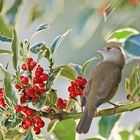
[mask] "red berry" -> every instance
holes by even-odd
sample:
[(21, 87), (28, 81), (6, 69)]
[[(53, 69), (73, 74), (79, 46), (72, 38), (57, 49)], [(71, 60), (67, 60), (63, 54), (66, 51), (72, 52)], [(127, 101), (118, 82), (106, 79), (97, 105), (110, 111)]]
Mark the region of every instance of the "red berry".
[(28, 59), (27, 57), (27, 62), (28, 64), (32, 62), (33, 60), (30, 56)]
[(126, 98), (129, 100), (133, 99), (132, 98), (132, 97), (129, 93)]
[(73, 86), (69, 86), (68, 89), (69, 92), (74, 91), (74, 87)]
[(44, 69), (42, 67), (38, 67), (36, 70), (36, 72), (40, 73), (41, 75), (43, 73)]
[(31, 61), (29, 65), (30, 70), (33, 70), (36, 65), (36, 62), (35, 61)]
[(76, 98), (77, 95), (76, 95), (75, 91), (71, 91), (70, 94), (70, 98)]
[(31, 125), (32, 127), (32, 120), (28, 118), (24, 119), (23, 121), (26, 125), (30, 127)]
[(45, 83), (41, 83), (38, 85), (42, 88), (44, 88), (46, 84)]
[(34, 127), (34, 129), (32, 130), (34, 130), (36, 135), (40, 134), (41, 131), (39, 127)]
[(35, 84), (39, 82), (39, 78), (35, 77), (33, 79), (33, 83)]
[(22, 64), (22, 67), (21, 67), (25, 72), (27, 69), (26, 64)]
[(34, 96), (32, 98), (32, 104), (34, 104), (38, 101), (38, 97)]
[(43, 120), (42, 120), (37, 123), (36, 124), (39, 128), (43, 128), (45, 124)]
[(23, 76), (21, 79), (22, 84), (28, 84), (29, 80), (27, 77)]
[(85, 79), (82, 80), (84, 86), (85, 85), (87, 84), (87, 80)]
[(49, 77), (48, 74), (43, 73), (40, 77), (40, 79), (44, 80), (42, 81), (47, 81)]
[(16, 89), (21, 90), (21, 86), (17, 84), (15, 86)]
[(23, 122), (22, 127), (22, 128), (26, 130), (30, 127), (24, 123)]
[(76, 82), (73, 82), (72, 80), (71, 85), (73, 86), (77, 86)]
[(21, 104), (25, 103), (26, 101), (27, 100), (25, 95), (24, 95), (20, 97), (20, 100)]
[(3, 95), (3, 88), (0, 88), (0, 95), (2, 93)]
[(16, 113), (17, 112), (21, 112), (22, 108), (21, 105), (19, 105), (15, 106)]
[(40, 73), (39, 72), (35, 72), (35, 76), (38, 77), (40, 76)]
[(46, 90), (44, 89), (40, 89), (38, 93), (40, 95), (44, 94)]
[(39, 90), (39, 87), (35, 85), (36, 86), (33, 86), (34, 91), (36, 94)]
[(33, 116), (35, 112), (34, 110), (29, 108), (29, 109), (25, 112), (27, 116)]
[(63, 99), (62, 98), (58, 98), (57, 101), (57, 106), (61, 108), (63, 104)]
[(33, 97), (35, 93), (34, 94), (34, 89), (30, 87), (29, 87), (25, 89), (25, 92), (28, 96)]
[(29, 108), (28, 106), (23, 106), (22, 109), (22, 110), (25, 114)]
[(37, 123), (41, 121), (41, 117), (39, 116), (35, 116), (33, 120), (35, 124), (36, 123)]
[(138, 4), (138, 0), (128, 0), (130, 4), (134, 6)]

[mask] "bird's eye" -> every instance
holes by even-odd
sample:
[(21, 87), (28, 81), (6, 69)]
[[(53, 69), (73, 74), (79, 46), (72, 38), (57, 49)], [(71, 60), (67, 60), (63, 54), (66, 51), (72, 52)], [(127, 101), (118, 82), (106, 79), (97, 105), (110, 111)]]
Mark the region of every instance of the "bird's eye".
[(109, 47), (107, 47), (107, 51), (108, 51), (112, 48)]

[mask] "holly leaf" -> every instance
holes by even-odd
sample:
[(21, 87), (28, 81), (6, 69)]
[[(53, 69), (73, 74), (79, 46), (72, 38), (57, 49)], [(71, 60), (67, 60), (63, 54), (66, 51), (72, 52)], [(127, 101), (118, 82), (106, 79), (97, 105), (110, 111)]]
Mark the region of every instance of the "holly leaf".
[(101, 57), (98, 56), (94, 56), (96, 57), (93, 57), (85, 62), (82, 66), (81, 71), (83, 76), (84, 74), (85, 76), (85, 73), (88, 68), (93, 61), (99, 59)]
[(65, 65), (62, 65), (55, 67), (55, 71), (56, 70), (61, 68), (62, 69), (60, 75), (61, 76), (70, 80), (75, 81), (77, 77), (77, 73), (75, 69), (69, 64)]
[(54, 40), (51, 45), (50, 49), (51, 49), (52, 54), (56, 52), (54, 51), (56, 51), (60, 44), (63, 40), (71, 31), (72, 30), (68, 30), (68, 31), (61, 35), (58, 35)]
[(50, 75), (48, 80), (46, 84), (46, 91), (49, 91), (52, 87), (55, 81), (59, 75), (62, 69), (63, 68), (59, 68), (55, 70), (54, 70), (52, 74)]
[(14, 128), (12, 129), (8, 129), (8, 131), (5, 127), (1, 127), (1, 130), (0, 128), (2, 135), (3, 133), (3, 136), (4, 140), (19, 140), (23, 138), (26, 134), (27, 132), (26, 131), (22, 132), (21, 132), (19, 127)]
[[(74, 140), (76, 135), (75, 128), (76, 130), (76, 122), (75, 121), (71, 119), (66, 119), (68, 120), (63, 120), (60, 122), (58, 122), (53, 130), (53, 132), (58, 139), (63, 140)], [(66, 132), (64, 133), (61, 132)], [(66, 131), (67, 130), (69, 131)]]
[(121, 135), (121, 140), (129, 140), (130, 134), (131, 133), (127, 130), (121, 130), (119, 133), (120, 137)]
[(73, 108), (76, 102), (77, 101), (73, 99), (69, 99), (66, 106), (66, 111), (69, 112), (70, 112), (72, 108)]
[(82, 69), (81, 65), (77, 64), (70, 63), (69, 65), (73, 67), (76, 71), (78, 75), (82, 75), (81, 70)]
[(48, 58), (49, 63), (50, 62), (52, 58), (52, 54), (50, 48), (43, 42), (39, 43), (38, 43), (31, 47), (30, 50), (32, 53), (36, 54), (40, 53), (40, 50), (42, 52), (43, 50), (44, 56), (47, 60)]
[(33, 136), (31, 131), (29, 131), (27, 135), (24, 139), (25, 140), (34, 140)]
[(17, 99), (13, 90), (11, 83), (11, 77), (9, 73), (7, 72), (5, 73), (4, 82), (4, 94), (5, 92), (4, 96), (7, 103), (10, 107), (12, 107), (16, 105), (17, 103)]
[(110, 136), (113, 129), (118, 120), (119, 120), (120, 116), (121, 115), (112, 115), (110, 116), (105, 116), (100, 119), (99, 124), (99, 134), (104, 137), (106, 138), (110, 138), (108, 137)]
[(50, 103), (55, 104), (57, 100), (57, 94), (55, 90), (51, 89), (47, 94), (47, 99)]
[(40, 25), (36, 28), (36, 32), (42, 31), (48, 29), (49, 27), (49, 25), (45, 23), (44, 23)]
[(19, 7), (22, 3), (22, 0), (16, 0), (9, 10), (8, 10), (6, 14), (8, 18), (10, 24), (13, 24), (15, 20), (17, 12), (18, 12)]
[(0, 54), (10, 54), (11, 52), (12, 51), (6, 50), (0, 50)]
[(7, 38), (11, 38), (12, 36), (12, 32), (11, 27), (7, 22), (7, 20), (1, 13), (0, 18), (0, 31), (1, 35), (7, 37)]
[(59, 121), (56, 119), (54, 119), (50, 121), (47, 128), (47, 131), (51, 133), (55, 127), (56, 125)]
[(15, 29), (13, 29), (12, 42), (12, 46), (13, 60), (13, 66), (15, 70), (17, 70), (18, 58), (18, 44), (17, 37)]
[(4, 36), (0, 35), (0, 41), (5, 42), (11, 42), (13, 40), (11, 38)]
[(129, 57), (133, 58), (133, 59), (137, 58), (135, 59), (140, 59), (140, 40), (139, 42), (140, 38), (140, 34), (136, 34), (138, 35), (133, 35), (129, 37), (128, 38), (123, 44), (124, 49)]
[(134, 35), (140, 33), (136, 30), (131, 28), (122, 28), (124, 29), (120, 29), (113, 32), (109, 34), (105, 37), (105, 40), (108, 42), (114, 42), (112, 41), (117, 42), (123, 42), (129, 37), (132, 35)]

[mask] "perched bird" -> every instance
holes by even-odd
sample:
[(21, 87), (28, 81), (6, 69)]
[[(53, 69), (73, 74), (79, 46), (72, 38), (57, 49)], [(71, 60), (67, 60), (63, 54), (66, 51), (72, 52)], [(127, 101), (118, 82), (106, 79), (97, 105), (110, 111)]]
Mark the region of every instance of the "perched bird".
[(82, 133), (87, 133), (89, 129), (96, 110), (101, 104), (109, 102), (113, 97), (116, 93), (118, 86), (121, 80), (122, 74), (122, 70), (125, 64), (125, 54), (122, 49), (120, 45), (116, 43), (109, 43), (103, 50), (99, 51), (98, 51), (103, 57), (103, 61), (97, 65), (97, 66), (91, 74), (87, 84), (84, 91), (84, 94), (82, 102), (82, 106), (85, 106), (82, 116), (80, 120), (76, 129), (77, 132), (81, 134)]

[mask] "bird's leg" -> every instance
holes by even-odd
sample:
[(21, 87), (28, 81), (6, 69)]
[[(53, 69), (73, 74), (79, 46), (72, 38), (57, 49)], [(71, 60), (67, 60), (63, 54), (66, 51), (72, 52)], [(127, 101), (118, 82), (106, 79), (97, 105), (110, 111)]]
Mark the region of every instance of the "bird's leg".
[(120, 106), (109, 101), (107, 102), (115, 107), (119, 107)]

